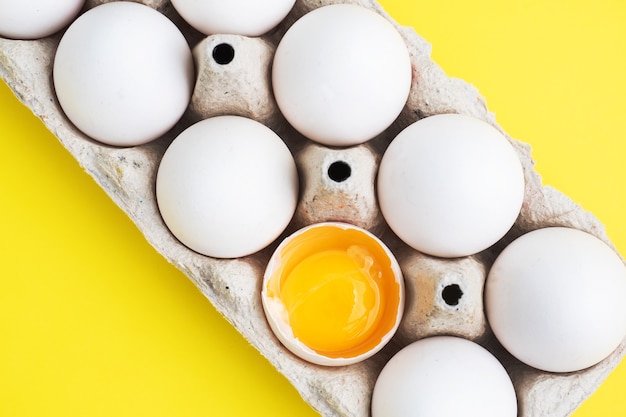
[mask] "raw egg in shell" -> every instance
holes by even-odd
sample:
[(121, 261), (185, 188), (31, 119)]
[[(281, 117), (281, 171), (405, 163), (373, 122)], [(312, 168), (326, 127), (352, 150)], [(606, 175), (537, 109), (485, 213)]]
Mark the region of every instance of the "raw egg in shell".
[(218, 258), (235, 258), (249, 255), (262, 249), (278, 238), (290, 222), (296, 208), (298, 193), (298, 175), (295, 162), (288, 148), (278, 135), (264, 125), (251, 119), (238, 116), (219, 116), (200, 121), (185, 130), (170, 144), (161, 161), (156, 178), (156, 194), (159, 210), (169, 230), (186, 246), (205, 255)]
[(86, 0), (30, 0), (26, 1), (12, 0), (0, 0), (0, 37), (25, 40), (37, 39), (49, 36), (59, 31), (71, 22), (79, 13)]
[(161, 136), (173, 127), (182, 116), (190, 100), (195, 80), (195, 73), (192, 53), (184, 36), (172, 21), (151, 7), (128, 1), (117, 1), (96, 6), (83, 14), (72, 23), (62, 37), (55, 55), (53, 70), (54, 87), (61, 107), (66, 115), (75, 126), (91, 138), (109, 145), (126, 147), (144, 144)]
[(391, 339), (399, 324), (404, 309), (404, 284), (400, 268), (392, 253), (379, 239), (367, 231), (349, 224), (328, 222), (311, 225), (296, 232), (282, 242), (271, 257), (264, 276), (262, 292), (262, 303), (271, 328), (282, 343), (296, 355), (313, 363), (332, 366), (346, 365), (366, 359), (376, 353)]
[(626, 267), (615, 251), (595, 236), (579, 230), (563, 227), (549, 227), (529, 232), (514, 241), (502, 251), (491, 268), (486, 281), (485, 300), (487, 317), (496, 337), (511, 354), (528, 365), (548, 372), (573, 372), (592, 366), (610, 355), (619, 345), (626, 335)]
[(279, 108), (289, 123), (306, 137), (319, 143), (332, 146), (349, 146), (365, 142), (386, 130), (398, 116), (406, 103), (412, 83), (412, 70), (410, 56), (403, 38), (392, 24), (380, 14), (360, 6), (344, 4), (335, 4), (318, 8), (305, 15), (292, 25), (280, 41), (275, 54), (272, 70), (273, 89)]
[(407, 346), (401, 350), (387, 363), (378, 377), (373, 392), (371, 410), (372, 417), (450, 417), (454, 416), (473, 417), (516, 417), (518, 409), (515, 389), (507, 372), (497, 358), (480, 345), (462, 338), (447, 336), (437, 336), (422, 339)]
[(503, 134), (484, 121), (460, 114), (441, 114), (422, 119), (405, 128), (391, 143), (382, 157), (377, 180), (377, 193), (382, 214), (390, 227), (405, 243), (417, 250), (435, 256), (450, 258), (468, 256), (488, 248), (504, 236), (516, 221), (523, 203), (525, 188), (524, 172), (516, 151)]
[(207, 35), (218, 34), (234, 34), (253, 37), (260, 36), (271, 30), (285, 18), (294, 5), (295, 0), (226, 0), (172, 0), (171, 3), (184, 20), (197, 30)]

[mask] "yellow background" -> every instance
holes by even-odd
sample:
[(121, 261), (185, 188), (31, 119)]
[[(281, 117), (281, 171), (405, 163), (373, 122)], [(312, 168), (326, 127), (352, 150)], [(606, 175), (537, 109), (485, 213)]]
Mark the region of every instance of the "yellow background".
[[(49, 132), (0, 84), (0, 234), (0, 417), (205, 416), (317, 416), (299, 397), (293, 388), (252, 348), (217, 313), (185, 277), (156, 254), (133, 225), (82, 170)], [(433, 45), (433, 57), (449, 74), (470, 81), (482, 92), (500, 124), (514, 137), (532, 144), (538, 169), (547, 184), (553, 185), (594, 213), (604, 224), (620, 252), (626, 255), (626, 119), (624, 115), (626, 91), (626, 3), (621, 0), (572, 1), (528, 0), (453, 0), (431, 1), (381, 0), (381, 4), (401, 23), (412, 26)], [(621, 365), (574, 417), (623, 417), (626, 413), (626, 363)]]

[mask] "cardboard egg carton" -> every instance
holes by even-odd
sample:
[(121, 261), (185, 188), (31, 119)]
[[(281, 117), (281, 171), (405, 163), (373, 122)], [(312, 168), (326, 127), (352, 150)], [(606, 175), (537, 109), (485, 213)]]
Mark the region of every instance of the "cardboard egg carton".
[[(131, 148), (115, 148), (95, 142), (76, 129), (64, 115), (55, 96), (51, 75), (54, 56), (61, 34), (35, 41), (0, 40), (0, 75), (23, 102), (40, 118), (81, 165), (136, 224), (156, 250), (185, 274), (230, 322), (282, 373), (286, 376), (310, 405), (327, 417), (366, 417), (370, 415), (370, 397), (378, 374), (388, 359), (403, 346), (420, 338), (442, 334), (457, 335), (480, 343), (497, 356), (511, 376), (518, 396), (520, 417), (563, 417), (571, 414), (600, 384), (625, 355), (626, 340), (609, 358), (586, 370), (565, 374), (554, 374), (536, 370), (514, 359), (495, 341), (484, 315), (483, 288), (486, 274), (495, 257), (511, 240), (528, 231), (548, 226), (568, 226), (591, 233), (610, 245), (602, 224), (554, 188), (542, 186), (540, 177), (534, 170), (529, 146), (507, 137), (518, 153), (523, 165), (526, 179), (525, 200), (519, 217), (511, 231), (492, 248), (473, 256), (460, 259), (439, 259), (420, 254), (400, 242), (386, 226), (378, 208), (374, 186), (378, 163), (386, 146), (404, 127), (421, 118), (441, 113), (461, 113), (484, 120), (502, 131), (477, 90), (461, 80), (449, 77), (430, 58), (431, 46), (410, 28), (396, 26), (409, 47), (413, 68), (413, 83), (409, 99), (401, 115), (389, 129), (367, 143), (347, 148), (328, 148), (308, 141), (287, 124), (278, 111), (271, 92), (269, 72), (274, 49), (287, 28), (300, 17), (314, 8), (335, 3), (351, 3), (372, 9), (392, 20), (375, 1), (298, 0), (290, 14), (275, 30), (260, 38), (225, 35), (203, 36), (189, 27), (165, 0), (145, 0), (141, 2), (162, 12), (179, 26), (194, 49), (198, 82), (187, 113), (171, 132), (151, 143)], [(294, 356), (281, 345), (271, 331), (263, 313), (260, 296), (262, 274), (271, 253), (281, 239), (257, 254), (234, 260), (213, 259), (191, 251), (174, 238), (161, 219), (155, 199), (155, 179), (160, 159), (174, 137), (194, 121), (221, 114), (236, 114), (261, 121), (276, 131), (289, 146), (299, 167), (301, 184), (300, 199), (294, 218), (282, 237), (306, 225), (327, 220), (341, 220), (369, 229), (387, 243), (400, 262), (406, 279), (407, 305), (405, 316), (397, 334), (388, 346), (372, 358), (358, 364), (335, 368), (313, 365)], [(236, 58), (226, 64), (216, 64), (211, 52), (219, 44), (229, 44), (236, 50)], [(89, 0), (85, 7), (91, 8), (108, 0)]]

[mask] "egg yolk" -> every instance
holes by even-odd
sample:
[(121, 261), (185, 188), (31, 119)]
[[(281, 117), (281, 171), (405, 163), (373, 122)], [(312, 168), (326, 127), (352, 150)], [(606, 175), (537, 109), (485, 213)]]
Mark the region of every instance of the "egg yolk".
[(283, 319), (290, 327), (294, 337), (317, 353), (330, 357), (354, 357), (375, 347), (395, 325), (400, 301), (400, 285), (397, 281), (388, 256), (380, 244), (361, 231), (322, 227), (308, 230), (309, 234), (300, 236), (281, 251), (281, 265), (273, 274), (266, 287), (268, 295), (282, 304)]
[(380, 318), (381, 300), (379, 288), (375, 280), (380, 280), (381, 272), (376, 269), (372, 258), (364, 248), (357, 246), (350, 246), (346, 251), (338, 250), (329, 250), (313, 254), (298, 264), (286, 278), (281, 289), (282, 300), (288, 314), (289, 322), (295, 337), (311, 348), (318, 351), (341, 351), (361, 343), (369, 337), (375, 328)]

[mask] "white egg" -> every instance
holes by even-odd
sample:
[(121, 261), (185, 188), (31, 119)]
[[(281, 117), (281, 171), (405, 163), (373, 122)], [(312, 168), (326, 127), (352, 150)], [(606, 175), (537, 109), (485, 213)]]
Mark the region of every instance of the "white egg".
[(226, 0), (172, 0), (172, 4), (185, 21), (197, 30), (207, 35), (216, 34), (234, 34), (254, 37), (262, 35), (271, 30), (285, 18), (294, 5), (295, 0)]
[(445, 114), (425, 118), (409, 126), (394, 139), (382, 157), (377, 180), (377, 190), (380, 206), (383, 216), (391, 228), (405, 243), (422, 252), (441, 257), (462, 257), (482, 251), (495, 243), (506, 234), (518, 217), (523, 201), (525, 184), (522, 166), (515, 150), (502, 134), (489, 124), (471, 117), (457, 114)]
[(26, 40), (31, 39), (37, 39), (49, 36), (57, 32), (70, 23), (79, 13), (85, 1), (83, 0), (0, 0), (0, 36), (9, 38)]
[(204, 120), (193, 125), (181, 133), (166, 150), (159, 167), (156, 182), (156, 193), (159, 210), (168, 228), (183, 244), (200, 253), (217, 258), (234, 258), (249, 255), (267, 246), (281, 234), (290, 221), (296, 207), (298, 192), (298, 179), (296, 165), (290, 152), (282, 140), (267, 127), (253, 120), (236, 116), (222, 116)]
[(405, 104), (411, 87), (412, 69), (409, 54), (403, 39), (392, 24), (380, 15), (368, 9), (354, 5), (336, 4), (315, 9), (302, 17), (288, 30), (277, 47), (272, 70), (273, 88), (279, 108), (289, 123), (308, 138), (323, 144), (335, 146), (347, 146), (365, 142), (385, 130), (398, 116)]
[(580, 370), (598, 363), (614, 351), (626, 335), (626, 268), (618, 255), (608, 246), (596, 237), (578, 230), (560, 227), (551, 227), (533, 231), (522, 236), (506, 247), (496, 260), (488, 275), (485, 292), (485, 298), (487, 317), (495, 335), (505, 348), (522, 362), (539, 369), (552, 372), (568, 372)]
[(184, 36), (172, 22), (156, 10), (141, 4), (123, 1), (104, 4), (91, 9), (74, 21), (61, 39), (55, 58), (53, 72), (55, 90), (60, 104), (69, 119), (76, 127), (95, 140), (115, 146), (132, 146), (142, 144), (161, 136), (177, 122), (185, 111), (190, 99), (194, 82), (194, 66), (192, 54)]
[(452, 416), (475, 417), (517, 417), (517, 404), (515, 390), (507, 372), (496, 358), (480, 345), (464, 339), (447, 336), (438, 336), (419, 340), (409, 345), (397, 353), (384, 367), (377, 380), (374, 388), (371, 407), (372, 417), (406, 417), (410, 416), (429, 417)]

